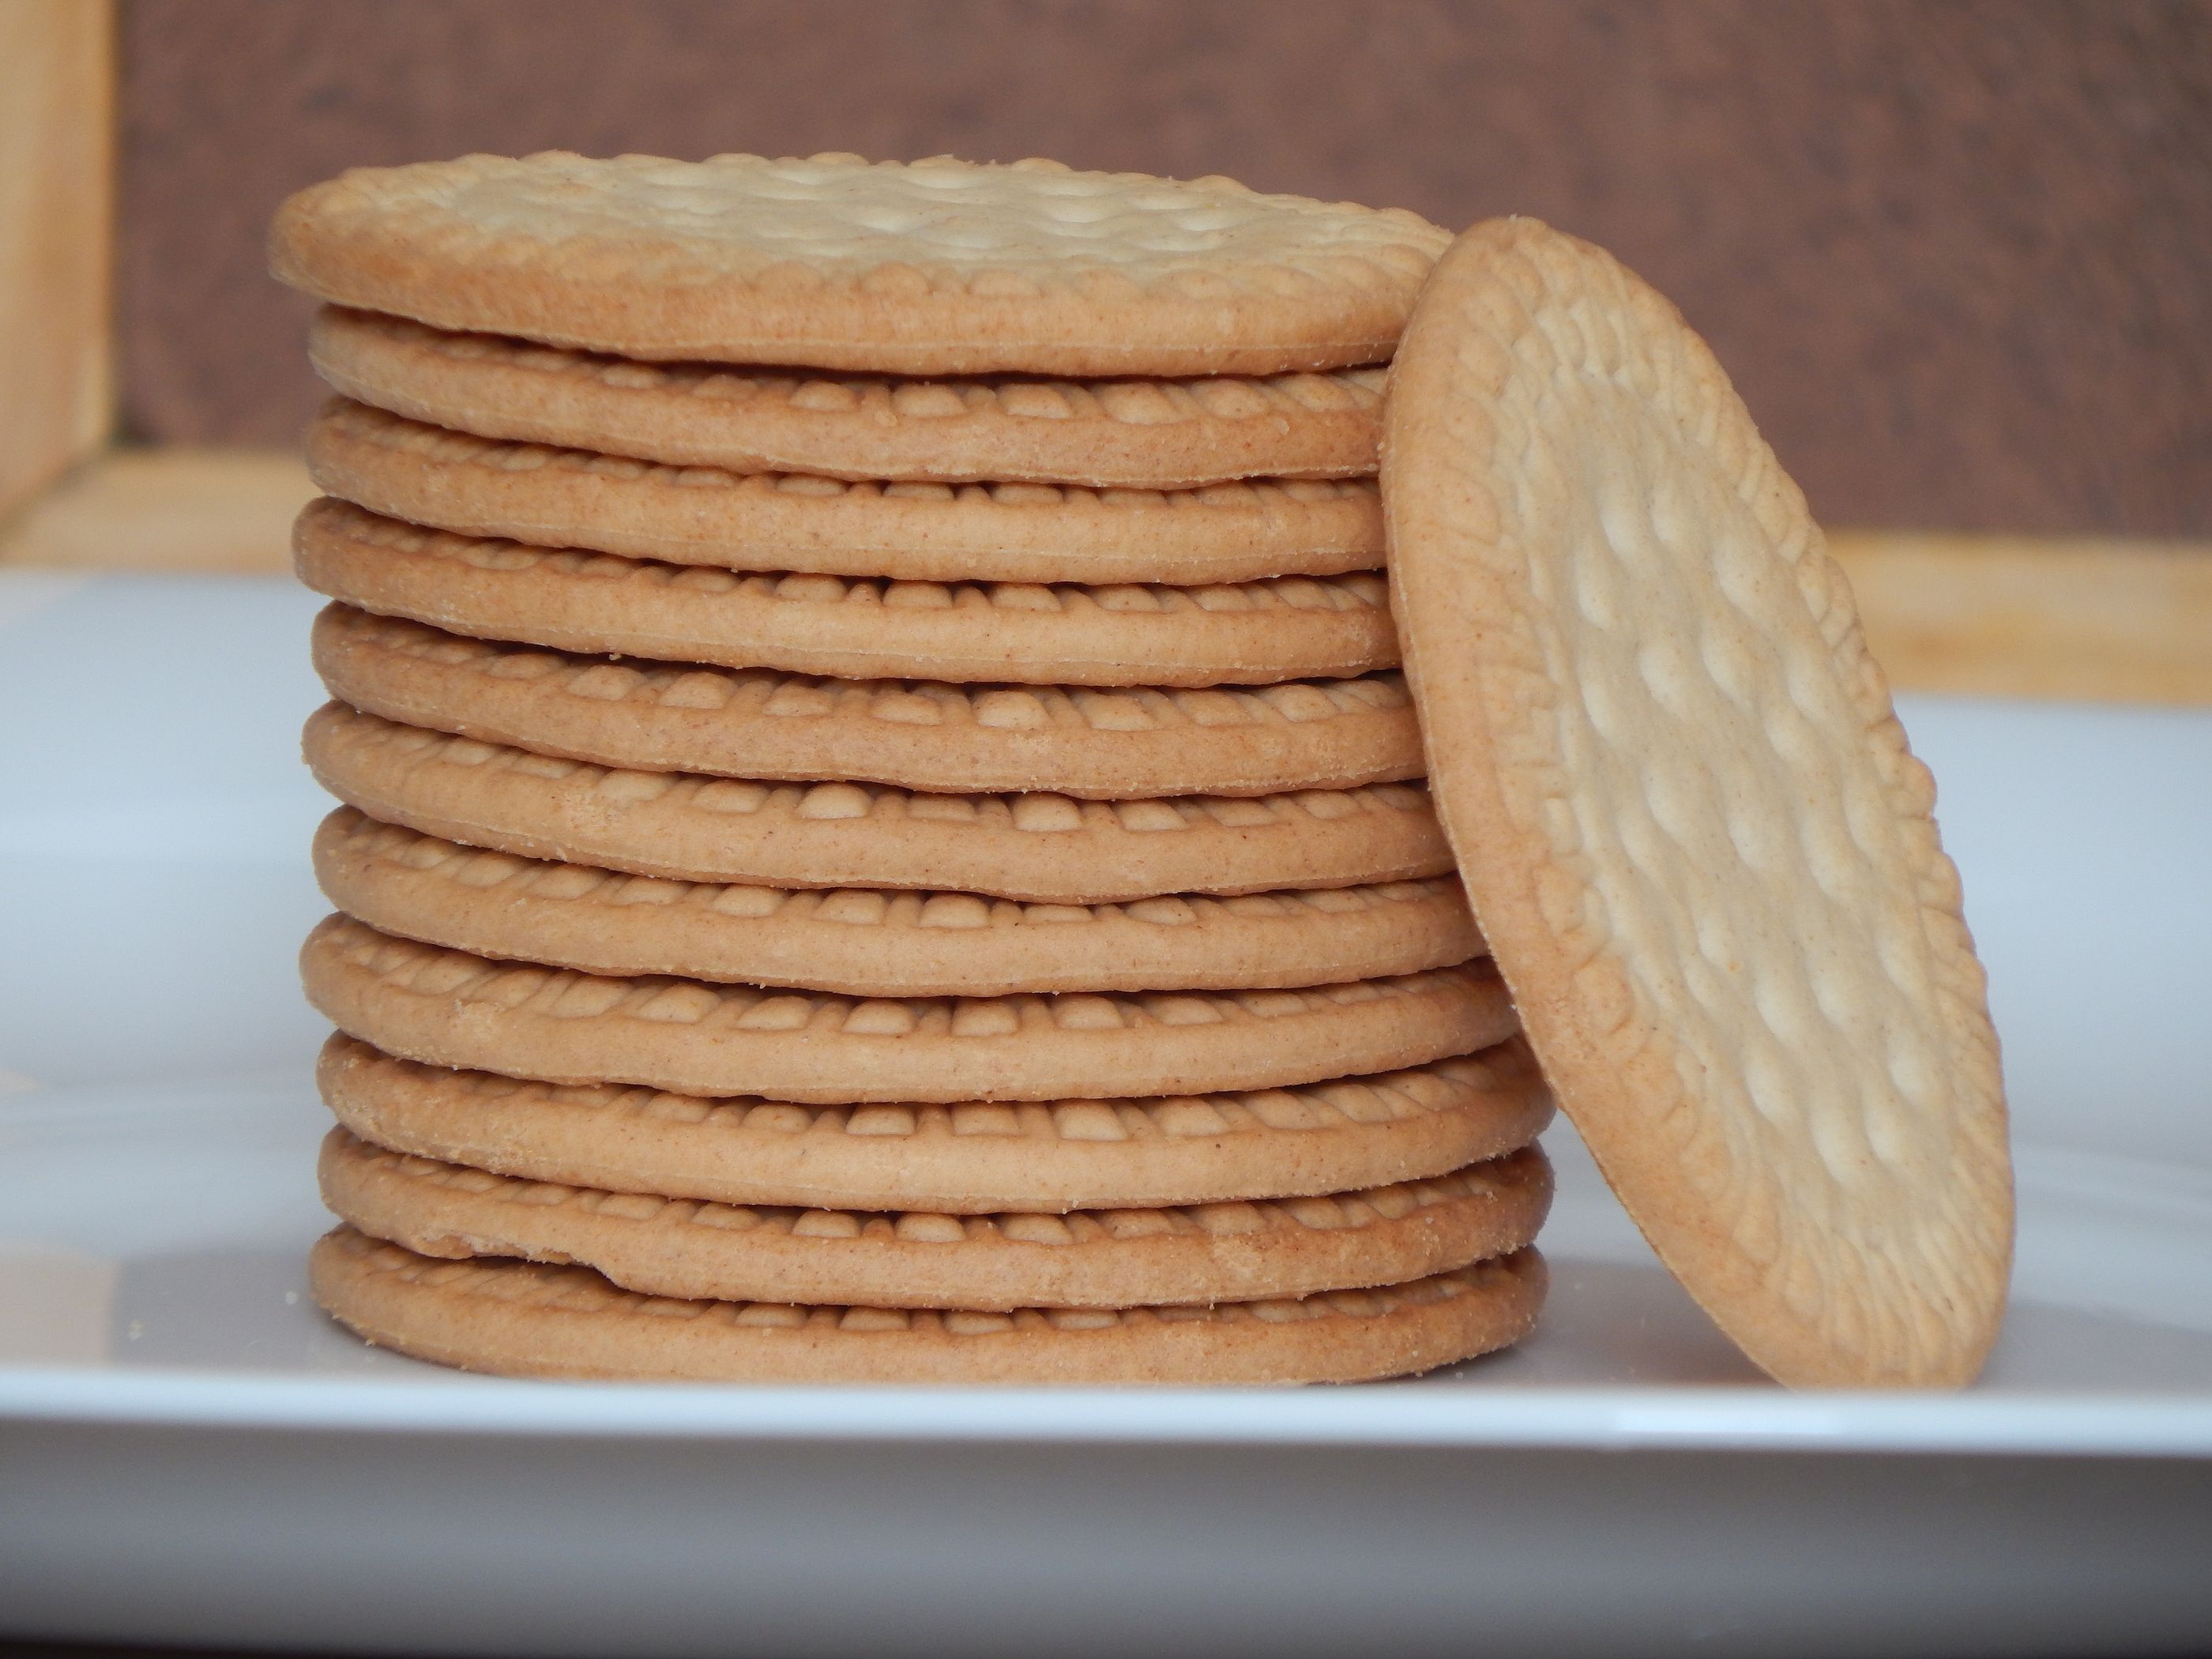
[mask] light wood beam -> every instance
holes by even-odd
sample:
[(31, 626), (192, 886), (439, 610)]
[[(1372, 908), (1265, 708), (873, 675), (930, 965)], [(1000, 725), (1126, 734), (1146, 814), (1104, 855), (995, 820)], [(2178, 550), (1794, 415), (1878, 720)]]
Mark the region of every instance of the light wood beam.
[(113, 201), (113, 16), (109, 0), (0, 0), (0, 520), (30, 501), (57, 476), (105, 443), (112, 421), (110, 282)]
[[(1856, 532), (1834, 533), (1830, 544), (1852, 580), (1872, 648), (1897, 688), (1910, 690), (2212, 706), (2212, 547), (2197, 544)], [(288, 569), (289, 520), (314, 491), (298, 458), (289, 453), (213, 449), (115, 450), (77, 469), (0, 532), (0, 563), (88, 570), (282, 572)]]

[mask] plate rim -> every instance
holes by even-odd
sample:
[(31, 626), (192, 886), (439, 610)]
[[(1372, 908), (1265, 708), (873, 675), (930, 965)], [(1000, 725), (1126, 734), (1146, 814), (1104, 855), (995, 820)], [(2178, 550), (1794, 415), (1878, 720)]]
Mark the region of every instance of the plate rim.
[(2212, 1458), (2212, 1393), (1790, 1394), (1750, 1386), (1683, 1390), (1513, 1386), (1466, 1394), (1362, 1385), (1309, 1390), (811, 1388), (545, 1382), (477, 1376), (393, 1379), (264, 1378), (204, 1369), (127, 1373), (94, 1366), (0, 1366), (0, 1426), (94, 1426), (695, 1440), (941, 1441), (1002, 1443), (1180, 1444), (1933, 1454)]

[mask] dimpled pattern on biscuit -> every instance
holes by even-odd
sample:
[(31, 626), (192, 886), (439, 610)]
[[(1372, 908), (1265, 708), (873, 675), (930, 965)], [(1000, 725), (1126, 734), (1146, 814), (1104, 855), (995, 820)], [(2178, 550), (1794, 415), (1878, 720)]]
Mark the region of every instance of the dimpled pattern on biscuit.
[[(1955, 1383), (1972, 1376), (1996, 1331), (2009, 1255), (2011, 1207), (1998, 1052), (1952, 865), (1938, 846), (1929, 772), (1911, 756), (1820, 533), (1710, 354), (1664, 301), (1601, 253), (1524, 220), (1481, 226), (1445, 261), (1395, 372), (1389, 467), (1401, 610), (1422, 617), (1407, 649), (1421, 676), (1443, 808), (1475, 900), (1568, 1109), (1662, 1255), (1754, 1358), (1787, 1382)], [(1477, 614), (1485, 627), (1479, 662), (1454, 632)]]
[(383, 931), (484, 954), (614, 974), (655, 974), (818, 988), (857, 995), (1000, 994), (1011, 992), (1274, 988), (1407, 973), (1455, 963), (1478, 953), (1480, 943), (1457, 882), (1446, 879), (1224, 897), (1168, 895), (1107, 905), (1036, 904), (945, 890), (805, 889), (670, 880), (466, 847), (339, 808), (325, 819), (313, 846), (318, 878), (334, 905)]
[(289, 199), (271, 226), (271, 264), (281, 279), (329, 299), (454, 328), (486, 330), (642, 357), (812, 364), (925, 374), (1007, 369), (1083, 374), (1263, 373), (1384, 361), (1446, 233), (1411, 214), (1257, 193), (1224, 178), (1189, 181), (1075, 171), (1049, 161), (985, 167), (948, 159), (871, 165), (850, 155), (775, 160), (732, 154), (695, 163), (634, 155), (602, 161), (555, 151), (520, 159), (482, 155), (401, 167), (356, 169)]
[(587, 1264), (627, 1288), (666, 1296), (1006, 1310), (1031, 1305), (1113, 1307), (1231, 1301), (1408, 1280), (1527, 1246), (1540, 1224), (1550, 1191), (1549, 1165), (1536, 1149), (1434, 1177), (1358, 1191), (1285, 1200), (1091, 1211), (976, 1214), (723, 1204), (530, 1181), (381, 1148), (339, 1127), (326, 1137), (320, 1158), (323, 1194), (334, 1212), (364, 1232), (434, 1256), (517, 1255), (539, 1261)]
[(347, 397), (427, 422), (487, 436), (747, 472), (800, 472), (858, 480), (1073, 483), (1095, 487), (1171, 489), (1261, 475), (1301, 477), (1365, 476), (1376, 469), (1384, 369), (1247, 377), (1075, 381), (999, 377), (921, 381), (860, 374), (779, 374), (716, 364), (642, 362), (484, 334), (445, 332), (400, 318), (325, 307), (313, 321), (309, 353), (323, 378)]
[(380, 715), (607, 765), (794, 780), (864, 780), (927, 791), (1058, 789), (1070, 795), (1110, 799), (1180, 793), (1264, 794), (1300, 786), (1344, 787), (1417, 777), (1424, 770), (1419, 729), (1403, 677), (1395, 672), (1247, 688), (1102, 688), (958, 684), (931, 681), (857, 680), (638, 660), (611, 661), (459, 635), (333, 604), (315, 621), (313, 658), (332, 696)]
[(1385, 581), (1378, 573), (1204, 586), (943, 583), (787, 573), (743, 573), (481, 538), (422, 528), (326, 497), (308, 504), (294, 526), (295, 571), (309, 587), (356, 606), (475, 635), (579, 651), (834, 675), (1104, 685), (1258, 684), (1391, 668), (1398, 660)]
[(829, 1307), (660, 1298), (623, 1291), (592, 1269), (481, 1259), (440, 1262), (341, 1226), (315, 1245), (310, 1278), (319, 1304), (378, 1344), (450, 1364), (522, 1375), (780, 1382), (966, 1382), (1095, 1383), (1282, 1382), (1362, 1380), (1431, 1368), (1516, 1341), (1532, 1326), (1545, 1290), (1545, 1264), (1533, 1249), (1393, 1287), (1200, 1307), (1021, 1310), (1006, 1312)]
[(1100, 1078), (1137, 1095), (1266, 1087), (1431, 1061), (1500, 1042), (1516, 1029), (1510, 1001), (1484, 963), (1324, 987), (1234, 993), (1069, 994), (967, 999), (868, 999), (659, 977), (608, 977), (494, 960), (388, 936), (349, 918), (333, 915), (312, 932), (301, 956), (308, 999), (339, 1028), (387, 1050), (431, 1062), (516, 1072), (563, 1082), (607, 1079), (714, 1093), (751, 1086), (823, 1103), (941, 1099), (1047, 1099), (1088, 1091)]
[(557, 1085), (408, 1061), (339, 1034), (326, 1042), (317, 1072), (322, 1095), (341, 1123), (380, 1145), (532, 1179), (735, 1203), (808, 1204), (867, 1209), (921, 1203), (951, 1212), (1146, 1206), (1322, 1194), (1441, 1173), (1527, 1146), (1549, 1121), (1552, 1109), (1540, 1074), (1520, 1040), (1415, 1068), (1288, 1088), (1159, 1097), (823, 1106), (751, 1097), (704, 1097), (617, 1084)]
[(1380, 496), (1373, 480), (1241, 480), (1172, 491), (1020, 483), (854, 482), (790, 471), (742, 473), (711, 466), (667, 466), (620, 455), (494, 441), (429, 425), (343, 399), (332, 399), (308, 428), (306, 452), (310, 475), (325, 491), (388, 515), (459, 532), (720, 568), (951, 580), (1205, 583), (1376, 569), (1384, 562)]
[(612, 769), (401, 724), (333, 702), (309, 717), (302, 745), (323, 787), (369, 815), (474, 845), (684, 880), (769, 880), (785, 885), (943, 886), (1043, 902), (1086, 903), (1139, 899), (1167, 892), (1234, 893), (1291, 887), (1343, 885), (1445, 874), (1453, 864), (1425, 787), (1418, 781), (1261, 796), (1081, 800), (1057, 793), (922, 793), (852, 781), (793, 784)]

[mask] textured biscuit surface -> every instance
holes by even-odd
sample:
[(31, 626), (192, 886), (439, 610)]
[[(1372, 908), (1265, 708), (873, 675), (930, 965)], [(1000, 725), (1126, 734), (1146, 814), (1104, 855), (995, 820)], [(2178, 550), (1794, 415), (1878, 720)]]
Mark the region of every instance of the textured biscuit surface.
[(1544, 1263), (1534, 1249), (1398, 1286), (1200, 1308), (947, 1312), (665, 1299), (623, 1291), (594, 1271), (497, 1260), (434, 1261), (342, 1226), (319, 1241), (310, 1257), (310, 1285), (319, 1305), (371, 1341), (423, 1359), (500, 1374), (584, 1378), (782, 1383), (1257, 1384), (1359, 1381), (1425, 1370), (1511, 1344), (1532, 1328), (1546, 1289)]
[(1237, 1302), (1404, 1282), (1521, 1249), (1533, 1242), (1550, 1199), (1549, 1166), (1537, 1148), (1436, 1177), (1348, 1193), (1275, 1200), (1060, 1213), (1025, 1212), (960, 1216), (902, 1206), (890, 1212), (719, 1204), (532, 1182), (389, 1151), (334, 1128), (323, 1146), (319, 1170), (324, 1202), (349, 1225), (422, 1255), (451, 1258), (493, 1255), (591, 1267), (628, 1290), (682, 1298), (1006, 1311), (1026, 1307), (1121, 1307)]
[(1486, 963), (1350, 985), (1237, 993), (1020, 995), (984, 999), (864, 999), (659, 977), (611, 977), (499, 962), (390, 936), (337, 915), (318, 926), (301, 951), (302, 975), (309, 1000), (341, 1030), (387, 1051), (434, 1064), (475, 1067), (559, 1082), (619, 1081), (708, 1095), (757, 1091), (816, 1103), (1041, 1099), (1259, 1089), (1419, 1064), (1490, 1046), (1516, 1030), (1510, 1000)]
[(1419, 726), (1402, 677), (1393, 672), (1250, 688), (1068, 688), (841, 679), (639, 660), (617, 662), (475, 639), (333, 604), (313, 628), (313, 664), (335, 697), (386, 718), (603, 765), (751, 778), (878, 782), (926, 791), (1051, 791), (1105, 800), (1192, 793), (1245, 795), (1407, 780), (1424, 771)]
[(404, 725), (333, 703), (310, 716), (302, 738), (306, 758), (323, 787), (369, 816), (474, 846), (673, 879), (820, 887), (944, 887), (1027, 901), (1079, 904), (1133, 901), (1170, 893), (1235, 894), (1396, 882), (1450, 872), (1453, 860), (1423, 785), (1409, 782), (1261, 796), (1080, 800), (1059, 793), (994, 795), (923, 793), (854, 783), (782, 784), (606, 768)]
[(1384, 448), (1395, 589), (1443, 814), (1476, 909), (1565, 1108), (1663, 1260), (1753, 1358), (1784, 1381), (1807, 1385), (1957, 1385), (1975, 1374), (1996, 1331), (2007, 1283), (2013, 1211), (1997, 1048), (1953, 867), (1938, 846), (1929, 773), (1911, 756), (1822, 538), (1710, 353), (1665, 301), (1601, 252), (1527, 220), (1473, 229), (1438, 267), (1395, 368)]
[(325, 492), (392, 516), (460, 532), (716, 568), (945, 581), (1209, 583), (1373, 570), (1383, 562), (1380, 495), (1372, 479), (1245, 481), (1167, 491), (1018, 483), (971, 483), (848, 482), (816, 475), (662, 465), (624, 456), (499, 441), (428, 425), (340, 398), (311, 424), (305, 449), (310, 475)]
[(416, 1063), (337, 1034), (326, 1042), (317, 1070), (319, 1091), (340, 1122), (364, 1139), (398, 1150), (536, 1181), (733, 1204), (863, 1209), (900, 1207), (960, 1214), (1161, 1206), (1314, 1195), (1434, 1176), (1528, 1146), (1553, 1112), (1544, 1081), (1520, 1040), (1419, 1067), (1283, 1089), (1140, 1098), (823, 1107), (751, 1097), (702, 1097), (612, 1084), (562, 1085)]
[(1071, 381), (1006, 376), (923, 380), (852, 374), (815, 375), (702, 363), (649, 363), (483, 334), (443, 332), (401, 318), (325, 307), (312, 325), (309, 355), (321, 377), (346, 397), (426, 422), (478, 435), (747, 473), (803, 473), (850, 480), (1062, 483), (1105, 489), (1176, 489), (1252, 477), (1332, 477), (1371, 475), (1376, 462), (1383, 371), (1375, 368), (1250, 377)]
[(387, 933), (487, 955), (617, 975), (661, 975), (760, 985), (800, 986), (859, 996), (991, 996), (1028, 992), (1243, 989), (1337, 983), (1453, 965), (1480, 953), (1480, 940), (1455, 879), (1231, 896), (1166, 896), (1106, 905), (1028, 904), (963, 892), (841, 888), (821, 890), (668, 880), (465, 847), (340, 808), (325, 820), (313, 842), (317, 878), (335, 907)]
[(1385, 583), (1379, 573), (1187, 587), (866, 580), (820, 574), (739, 573), (433, 532), (325, 497), (307, 506), (294, 527), (295, 570), (307, 586), (363, 610), (411, 618), (453, 632), (582, 652), (846, 677), (1126, 686), (1273, 683), (1311, 677), (1354, 676), (1397, 664)]
[(1254, 192), (1231, 181), (1078, 172), (1046, 161), (981, 166), (949, 159), (872, 165), (848, 155), (775, 160), (732, 154), (696, 163), (635, 155), (603, 160), (556, 152), (352, 170), (290, 198), (271, 226), (271, 264), (279, 278), (326, 299), (459, 329), (483, 330), (651, 359), (694, 358), (934, 374), (1012, 370), (1088, 375), (1247, 374), (1330, 368), (1386, 360), (1425, 273), (1449, 237), (1414, 215)]

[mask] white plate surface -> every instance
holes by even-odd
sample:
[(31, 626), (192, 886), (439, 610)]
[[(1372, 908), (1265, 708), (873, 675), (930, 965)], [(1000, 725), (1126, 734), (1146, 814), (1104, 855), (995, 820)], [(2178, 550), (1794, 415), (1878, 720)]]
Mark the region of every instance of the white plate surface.
[[(230, 1383), (240, 1407), (431, 1419), (492, 1388), (513, 1398), (579, 1392), (490, 1384), (372, 1352), (332, 1328), (300, 1298), (302, 1251), (326, 1221), (313, 1194), (312, 1151), (326, 1121), (307, 1075), (324, 1027), (297, 995), (292, 953), (322, 905), (307, 870), (306, 842), (327, 805), (296, 760), (297, 724), (320, 699), (302, 648), (313, 598), (276, 581), (43, 579), (0, 576), (0, 1399), (20, 1409), (214, 1410)], [(2008, 1332), (1982, 1387), (1954, 1401), (1806, 1404), (1765, 1386), (1664, 1278), (1564, 1125), (1551, 1134), (1561, 1195), (1544, 1241), (1558, 1283), (1542, 1331), (1519, 1351), (1429, 1380), (1452, 1389), (1459, 1433), (1519, 1422), (1644, 1423), (1767, 1435), (1809, 1422), (1987, 1443), (1991, 1422), (2039, 1425), (2028, 1443), (2212, 1447), (2212, 1024), (2201, 1006), (2212, 984), (2212, 716), (2160, 711), (1908, 699), (1904, 714), (1942, 784), (1942, 817), (1990, 974), (2020, 1142), (2021, 1257)], [(1287, 1401), (1239, 1422), (1439, 1420), (1434, 1388), (1385, 1389), (1354, 1407)], [(861, 1429), (947, 1409), (897, 1395), (814, 1396), (825, 1419)], [(667, 1394), (594, 1389), (554, 1408), (562, 1420), (655, 1419)], [(1127, 1396), (1093, 1426), (1173, 1433), (1192, 1402)], [(1559, 1387), (1654, 1391), (1616, 1418), (1557, 1410)], [(758, 1393), (702, 1390), (686, 1419), (744, 1425)], [(316, 1389), (336, 1379), (405, 1385), (406, 1405), (376, 1405), (377, 1388)], [(2118, 1396), (2163, 1396), (2147, 1416), (2113, 1413)]]
[(310, 597), (278, 582), (119, 579), (85, 582), (0, 573), (0, 1431), (45, 1423), (234, 1430), (548, 1433), (759, 1440), (1273, 1443), (1279, 1445), (1735, 1449), (2212, 1457), (2212, 714), (1908, 698), (1901, 712), (1940, 781), (1946, 842), (1960, 863), (2005, 1048), (2018, 1145), (2021, 1224), (2014, 1310), (1985, 1381), (1958, 1397), (1792, 1396), (1760, 1381), (1658, 1268), (1565, 1126), (1550, 1134), (1561, 1197), (1544, 1240), (1554, 1292), (1540, 1332), (1518, 1350), (1410, 1384), (1265, 1395), (665, 1389), (531, 1384), (463, 1376), (367, 1348), (320, 1317), (304, 1298), (303, 1251), (327, 1222), (313, 1194), (313, 1150), (326, 1123), (307, 1073), (323, 1027), (298, 998), (292, 953), (319, 914), (305, 849), (325, 803), (296, 761), (297, 726), (320, 697), (305, 664)]

